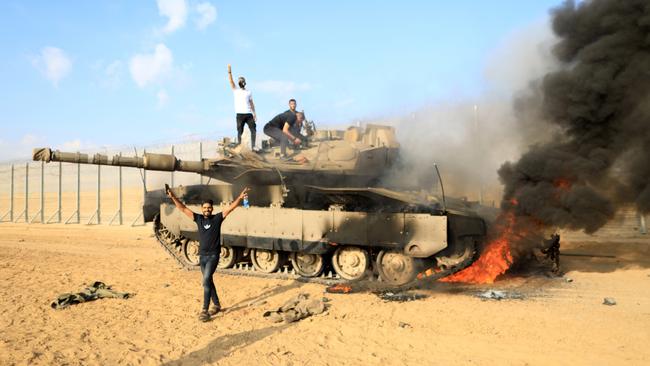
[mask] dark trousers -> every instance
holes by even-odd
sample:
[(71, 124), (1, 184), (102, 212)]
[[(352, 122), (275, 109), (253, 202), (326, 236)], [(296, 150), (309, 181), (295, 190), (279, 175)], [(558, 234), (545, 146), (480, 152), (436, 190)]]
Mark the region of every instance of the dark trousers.
[(286, 149), (289, 141), (287, 136), (283, 133), (281, 129), (276, 127), (269, 124), (266, 124), (264, 128), (264, 133), (270, 137), (280, 142), (281, 149), (281, 153), (283, 156), (286, 155)]
[(203, 309), (205, 310), (209, 309), (210, 299), (216, 306), (220, 307), (220, 304), (215, 285), (213, 279), (213, 275), (216, 270), (219, 259), (219, 254), (210, 254), (208, 255), (200, 255), (199, 263), (203, 279), (202, 280), (204, 295)]
[(254, 149), (255, 145), (256, 137), (256, 124), (252, 114), (249, 113), (245, 114), (239, 114), (239, 112), (236, 116), (237, 126), (237, 134), (238, 132), (237, 140), (238, 144), (241, 144), (241, 137), (243, 133), (244, 129), (244, 125), (247, 124), (249, 128), (251, 135), (251, 144), (252, 144), (251, 148)]

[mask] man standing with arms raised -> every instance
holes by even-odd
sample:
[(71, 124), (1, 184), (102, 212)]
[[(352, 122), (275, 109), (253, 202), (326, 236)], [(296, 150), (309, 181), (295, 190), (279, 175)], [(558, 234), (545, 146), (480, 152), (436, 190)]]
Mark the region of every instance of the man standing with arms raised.
[(245, 123), (249, 128), (251, 136), (251, 149), (255, 151), (256, 131), (256, 114), (251, 92), (245, 88), (246, 86), (246, 81), (244, 77), (240, 76), (238, 79), (239, 88), (236, 87), (232, 76), (231, 65), (228, 63), (228, 76), (231, 87), (233, 91), (234, 99), (234, 105), (236, 114), (237, 130), (237, 143), (241, 145), (241, 139)]
[[(213, 215), (213, 201), (209, 199), (203, 200), (202, 205), (202, 215), (195, 213), (185, 206), (166, 185), (166, 192), (177, 208), (197, 224), (199, 235), (199, 254), (200, 258), (199, 262), (202, 275), (202, 280), (204, 292), (204, 299), (202, 311), (199, 316), (199, 320), (205, 322), (209, 320), (211, 315), (215, 315), (221, 310), (221, 306), (213, 279), (213, 275), (216, 269), (219, 260), (221, 245), (221, 224), (232, 211), (238, 207), (241, 202), (247, 195), (249, 188), (244, 188), (238, 197), (227, 207), (220, 213)], [(214, 305), (212, 309), (208, 310), (211, 299)]]

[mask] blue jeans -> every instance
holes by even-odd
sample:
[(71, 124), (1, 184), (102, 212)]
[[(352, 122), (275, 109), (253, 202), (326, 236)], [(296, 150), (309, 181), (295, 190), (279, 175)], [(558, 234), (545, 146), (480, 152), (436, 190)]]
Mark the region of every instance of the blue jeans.
[(200, 259), (199, 263), (203, 279), (202, 280), (204, 295), (203, 309), (208, 310), (211, 299), (215, 306), (221, 307), (218, 297), (215, 285), (213, 279), (213, 275), (217, 267), (219, 259), (219, 254), (210, 254), (208, 255), (200, 255)]

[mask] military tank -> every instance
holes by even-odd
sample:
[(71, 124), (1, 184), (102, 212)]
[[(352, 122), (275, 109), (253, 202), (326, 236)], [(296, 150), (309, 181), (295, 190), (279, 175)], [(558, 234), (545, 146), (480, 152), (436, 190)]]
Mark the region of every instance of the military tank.
[[(251, 188), (249, 195), (250, 206), (233, 211), (222, 225), (222, 245), (219, 268), (226, 271), (262, 274), (291, 273), (304, 278), (321, 278), (327, 270), (342, 280), (353, 281), (375, 276), (388, 283), (400, 285), (411, 282), (422, 269), (434, 268), (441, 276), (462, 269), (471, 263), (486, 234), (486, 223), (472, 209), (471, 205), (462, 200), (442, 197), (425, 190), (387, 188), (381, 185), (382, 179), (398, 162), (399, 145), (393, 127), (368, 124), (365, 128), (351, 127), (346, 130), (313, 130), (304, 146), (295, 149), (289, 159), (281, 158), (278, 147), (264, 140), (262, 151), (254, 152), (232, 144), (226, 139), (219, 146), (219, 158), (194, 161), (180, 160), (173, 155), (146, 153), (140, 157), (93, 155), (55, 151), (48, 148), (34, 148), (33, 160), (132, 167), (149, 170), (194, 172), (219, 181), (213, 184), (191, 185), (171, 188), (192, 211), (199, 212), (203, 199), (213, 199), (216, 211), (228, 206), (245, 185)], [(189, 270), (198, 266), (198, 232), (195, 224), (177, 209), (161, 189), (146, 192), (143, 213), (145, 221), (152, 222), (157, 240), (177, 262)]]

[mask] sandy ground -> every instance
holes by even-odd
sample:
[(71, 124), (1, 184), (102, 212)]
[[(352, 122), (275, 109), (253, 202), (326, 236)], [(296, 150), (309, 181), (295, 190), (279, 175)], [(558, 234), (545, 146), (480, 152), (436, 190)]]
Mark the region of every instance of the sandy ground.
[[(324, 285), (223, 275), (217, 276), (217, 286), (227, 311), (206, 324), (197, 321), (201, 292), (199, 273), (182, 270), (165, 254), (152, 237), (150, 227), (126, 227), (0, 223), (0, 365), (27, 364), (76, 364), (265, 365), (430, 365), (446, 364), (509, 365), (538, 365), (555, 364), (578, 365), (650, 364), (650, 239), (643, 237), (621, 241), (600, 239), (563, 241), (563, 253), (585, 254), (589, 256), (562, 256), (565, 278), (551, 278), (541, 275), (509, 275), (492, 285), (476, 286), (438, 284), (420, 291), (429, 297), (408, 303), (386, 302), (371, 293), (340, 295), (324, 294)], [(328, 296), (330, 308), (326, 313), (291, 324), (271, 324), (261, 315), (301, 291), (316, 297)], [(50, 309), (50, 303), (60, 293), (77, 291), (94, 280), (102, 280), (120, 291), (136, 292), (136, 296), (127, 300), (105, 299), (60, 310)], [(523, 298), (502, 300), (481, 300), (474, 295), (488, 289), (498, 289)], [(602, 305), (603, 297), (614, 297), (616, 306)]]

